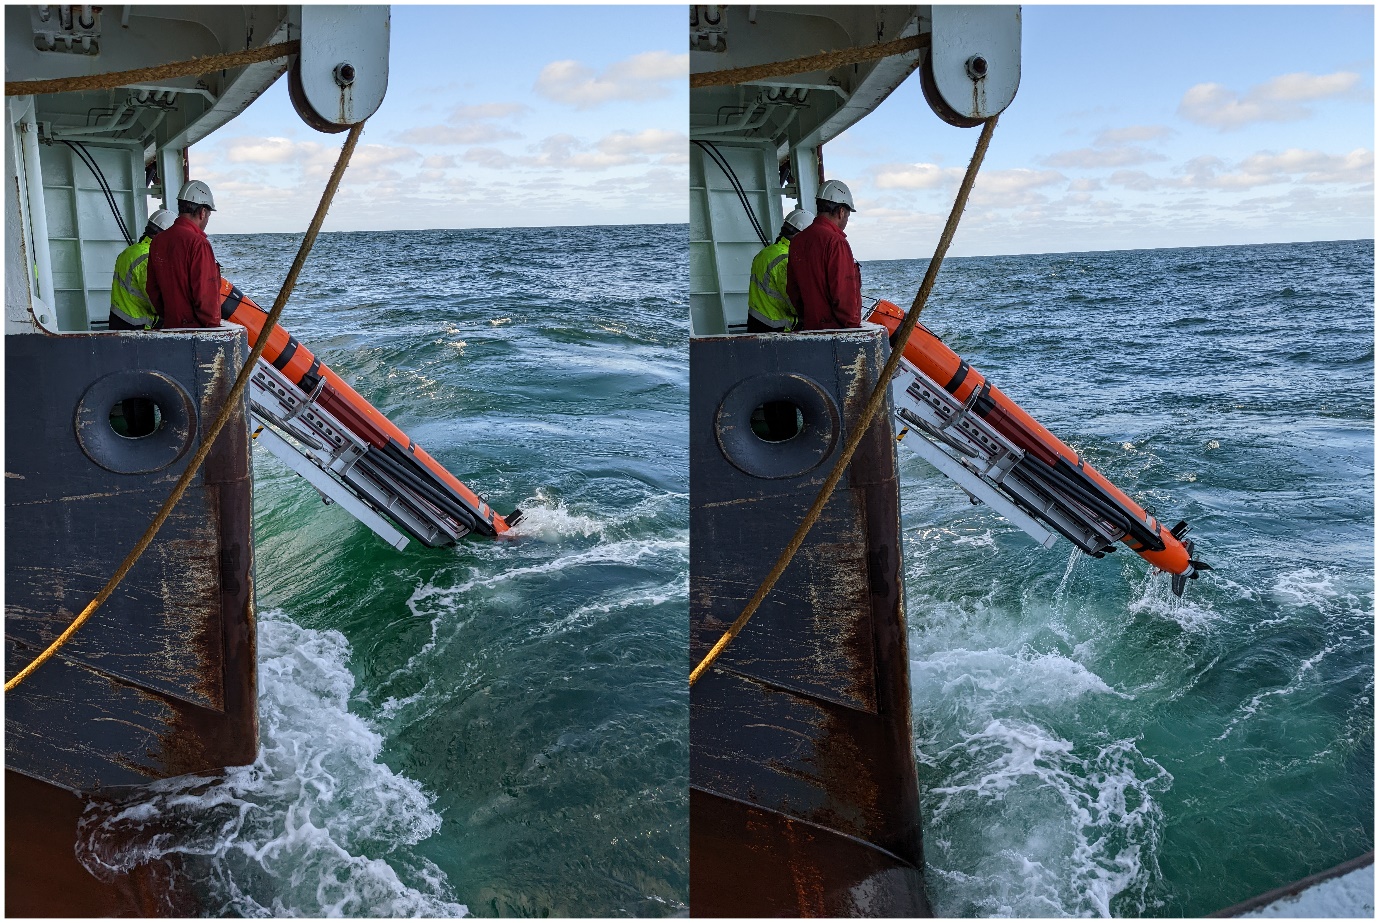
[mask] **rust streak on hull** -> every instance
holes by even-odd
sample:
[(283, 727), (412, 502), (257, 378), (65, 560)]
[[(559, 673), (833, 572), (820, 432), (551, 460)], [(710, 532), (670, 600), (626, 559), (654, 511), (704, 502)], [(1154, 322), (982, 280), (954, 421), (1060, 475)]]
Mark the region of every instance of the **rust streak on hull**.
[[(250, 467), (247, 415), (242, 405), (158, 537), (91, 623), (6, 700), (6, 913), (27, 916), (189, 915), (197, 909), (171, 886), (171, 866), (147, 867), (100, 882), (75, 860), (76, 821), (88, 801), (159, 779), (250, 763), (258, 744)], [(219, 412), (230, 390), (224, 369), (238, 367), (248, 352), (242, 331), (193, 334), (11, 335), (6, 337), (6, 470), (18, 476), (8, 484), (5, 652), (9, 675), (28, 663), (94, 595), (145, 527), (193, 453), (203, 423)], [(151, 397), (175, 419), (145, 440), (128, 439), (110, 430), (110, 407), (126, 397)]]
[[(917, 783), (911, 733), (894, 442), (887, 413), (874, 423), (806, 543), (747, 628), (691, 691), (691, 910), (695, 916), (926, 916)], [(883, 330), (872, 327), (830, 335), (703, 338), (691, 341), (691, 664), (698, 661), (751, 596), (819, 488), (874, 384), (887, 352)], [(805, 429), (786, 443), (771, 443), (753, 436), (746, 416), (755, 405), (785, 399), (799, 407)]]

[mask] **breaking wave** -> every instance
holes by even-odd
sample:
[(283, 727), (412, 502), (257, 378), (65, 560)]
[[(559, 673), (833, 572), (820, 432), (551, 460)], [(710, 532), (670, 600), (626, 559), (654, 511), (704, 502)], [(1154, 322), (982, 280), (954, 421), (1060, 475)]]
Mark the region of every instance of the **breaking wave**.
[(115, 800), (91, 805), (80, 820), (77, 857), (88, 870), (103, 879), (158, 860), (171, 859), (175, 888), (191, 890), (204, 913), (217, 916), (277, 917), (285, 916), (458, 917), (468, 910), (455, 900), (443, 871), (424, 859), (396, 851), (426, 840), (443, 824), (422, 786), (391, 769), (382, 758), (384, 741), (368, 720), (349, 711), (355, 680), (348, 667), (350, 648), (339, 631), (304, 629), (280, 613), (269, 612), (259, 619), (260, 752), (253, 765), (228, 769), (219, 777), (186, 776), (159, 781)]

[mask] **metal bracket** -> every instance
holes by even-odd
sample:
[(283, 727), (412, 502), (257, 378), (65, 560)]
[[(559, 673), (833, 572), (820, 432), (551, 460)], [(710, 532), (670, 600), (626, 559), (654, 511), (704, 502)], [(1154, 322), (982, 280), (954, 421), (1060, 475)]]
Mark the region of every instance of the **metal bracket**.
[(410, 539), (400, 533), (343, 485), (324, 471), (284, 439), (270, 426), (265, 426), (256, 440), (288, 467), (304, 478), (323, 496), (344, 509), (395, 549), (402, 550), (407, 547)]

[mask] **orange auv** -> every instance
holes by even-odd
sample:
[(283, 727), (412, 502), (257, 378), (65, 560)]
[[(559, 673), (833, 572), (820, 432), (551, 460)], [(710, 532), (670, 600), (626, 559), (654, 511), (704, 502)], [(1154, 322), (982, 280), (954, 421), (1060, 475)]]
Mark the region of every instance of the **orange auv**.
[[(393, 442), (461, 500), (480, 523), (480, 531), (499, 536), (510, 529), (509, 522), (412, 441), (409, 436), (378, 411), (280, 325), (274, 325), (262, 356), (308, 395), (316, 393), (315, 402), (370, 445), (381, 450)], [(268, 313), (222, 277), (220, 290), (223, 300), (221, 310), (222, 318), (245, 328), (252, 346), (257, 343)]]
[[(960, 401), (967, 401), (977, 391), (985, 389), (991, 404), (985, 412), (977, 411), (982, 418), (1021, 449), (1054, 466), (1060, 457), (1084, 474), (1163, 544), (1162, 550), (1156, 550), (1127, 534), (1121, 542), (1157, 568), (1175, 575), (1188, 575), (1203, 567), (1191, 560), (1191, 554), (1185, 544), (1033, 418), (950, 349), (922, 324), (917, 324), (905, 346), (904, 358)], [(886, 327), (892, 335), (896, 332), (904, 318), (904, 311), (890, 301), (880, 300), (869, 319)]]

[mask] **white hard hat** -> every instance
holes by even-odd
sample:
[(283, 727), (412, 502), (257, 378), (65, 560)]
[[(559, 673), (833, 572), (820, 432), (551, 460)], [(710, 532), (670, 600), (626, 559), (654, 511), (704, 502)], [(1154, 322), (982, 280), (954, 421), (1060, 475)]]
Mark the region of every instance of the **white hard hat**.
[(174, 213), (167, 209), (157, 209), (149, 218), (149, 223), (161, 230), (166, 230), (172, 227), (176, 217)]
[(798, 231), (803, 230), (811, 224), (815, 216), (811, 213), (801, 208), (797, 208), (788, 214), (784, 220), (784, 224), (788, 225)]
[(215, 209), (214, 200), (207, 184), (198, 180), (190, 180), (183, 185), (177, 197), (179, 202), (185, 201), (194, 205), (209, 207), (213, 212)]
[(829, 180), (820, 187), (816, 197), (823, 201), (847, 206), (852, 211), (857, 211), (851, 192), (845, 184), (837, 180)]

